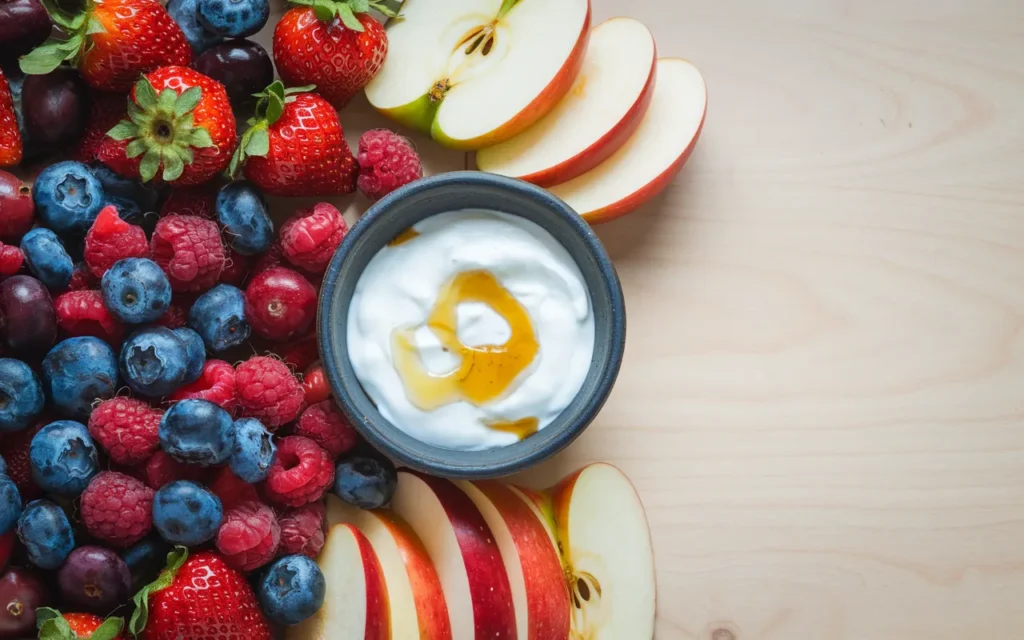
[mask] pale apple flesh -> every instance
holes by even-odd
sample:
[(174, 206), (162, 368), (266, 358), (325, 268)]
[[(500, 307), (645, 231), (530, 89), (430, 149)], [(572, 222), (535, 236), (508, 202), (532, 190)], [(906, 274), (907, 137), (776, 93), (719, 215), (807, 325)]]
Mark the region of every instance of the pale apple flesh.
[(502, 143), (479, 151), (476, 156), (477, 167), (481, 170), (521, 179), (545, 187), (570, 180), (594, 168), (620, 148), (633, 134), (646, 112), (654, 92), (657, 57), (654, 39), (647, 27), (633, 19), (619, 17), (605, 21), (592, 30), (581, 70), (569, 92), (550, 112), (525, 131)]
[(498, 545), (511, 586), (519, 640), (543, 639), (550, 640), (566, 640), (569, 636), (569, 597), (562, 565), (544, 524), (526, 502), (506, 486), (495, 481), (486, 480), (470, 482), (460, 481), (456, 483), (470, 498), (484, 517)]
[(402, 18), (388, 23), (389, 52), (383, 68), (365, 89), (370, 104), (393, 119), (431, 134), (436, 141), (455, 148), (477, 149), (514, 136), (544, 115), (569, 89), (581, 65), (589, 31), (590, 13), (589, 0), (520, 0), (511, 3), (500, 0), (414, 0), (403, 5)]
[(516, 621), (509, 581), (499, 548), (484, 518), (468, 496), (450, 481), (404, 470), (398, 473), (398, 486), (391, 504), (392, 509), (412, 528), (423, 543), (437, 571), (447, 604), (453, 640), (513, 640), (517, 638)]
[(381, 566), (369, 541), (359, 530), (349, 524), (338, 524), (330, 528), (325, 544), (317, 560), (326, 582), (325, 602), (315, 615), (296, 626), (287, 628), (287, 640), (389, 640), (390, 635), (387, 593)]
[(447, 608), (439, 578), (423, 544), (409, 526), (392, 511), (384, 509), (368, 511), (347, 504), (332, 495), (327, 498), (327, 519), (329, 525), (345, 523), (355, 526), (367, 537), (380, 562), (388, 592), (391, 638), (418, 638), (422, 640), (450, 640), (452, 636)]
[(667, 186), (689, 158), (702, 130), (707, 106), (707, 89), (703, 78), (697, 68), (685, 60), (665, 58), (658, 61), (654, 94), (647, 112), (633, 136), (614, 154), (594, 169), (570, 181), (551, 187), (552, 193), (561, 198), (590, 223), (604, 222), (628, 213), (651, 199)]

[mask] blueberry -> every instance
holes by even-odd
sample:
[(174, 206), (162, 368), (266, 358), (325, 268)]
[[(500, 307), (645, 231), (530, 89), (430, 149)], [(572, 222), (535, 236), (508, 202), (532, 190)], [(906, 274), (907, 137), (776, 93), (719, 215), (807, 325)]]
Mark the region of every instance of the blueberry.
[(384, 506), (391, 500), (397, 485), (397, 472), (392, 462), (383, 456), (358, 453), (354, 453), (340, 460), (336, 467), (334, 493), (344, 501), (364, 509), (372, 509)]
[(117, 388), (117, 362), (113, 351), (102, 339), (89, 336), (67, 338), (53, 347), (42, 361), (42, 369), (44, 388), (52, 403), (63, 415), (82, 420), (87, 420), (95, 400), (112, 398)]
[(29, 450), (30, 464), (33, 478), (42, 490), (60, 495), (76, 496), (82, 493), (91, 479), (98, 471), (99, 462), (97, 449), (85, 425), (75, 421), (61, 420), (45, 425), (32, 439)]
[(178, 402), (165, 412), (160, 422), (158, 434), (162, 450), (179, 461), (204, 466), (218, 465), (228, 460), (231, 454), (234, 441), (234, 428), (230, 414), (215, 403), (200, 399), (187, 399)]
[(235, 436), (234, 445), (229, 461), (230, 470), (239, 478), (249, 483), (256, 483), (265, 479), (274, 459), (276, 448), (273, 442), (272, 437), (262, 423), (252, 418), (244, 418), (235, 422)]
[(161, 268), (153, 261), (145, 258), (127, 258), (118, 261), (104, 274), (100, 284), (105, 305), (112, 315), (125, 323), (138, 324), (155, 321), (165, 313), (171, 302), (171, 288), (168, 278)]
[(11, 432), (26, 429), (41, 412), (45, 401), (40, 380), (28, 365), (18, 359), (0, 358), (0, 432)]
[(221, 188), (217, 195), (215, 209), (219, 221), (225, 228), (225, 235), (230, 238), (230, 247), (242, 255), (253, 255), (265, 253), (270, 247), (274, 236), (273, 224), (268, 213), (268, 205), (264, 196), (250, 183), (243, 181), (236, 181)]
[(188, 323), (203, 339), (208, 349), (218, 352), (241, 344), (249, 338), (251, 330), (244, 311), (245, 303), (244, 293), (236, 287), (226, 284), (220, 284), (196, 299), (189, 312)]
[(194, 546), (201, 544), (213, 538), (219, 528), (223, 515), (220, 500), (213, 494), (195, 482), (180, 480), (169, 483), (157, 491), (154, 498), (152, 515), (154, 526), (163, 538), (170, 543)]
[(22, 238), (20, 246), (30, 271), (51, 290), (62, 290), (66, 289), (70, 281), (74, 266), (72, 261), (59, 237), (51, 229), (41, 228), (35, 228), (30, 231)]
[(5, 534), (15, 526), (22, 511), (22, 500), (18, 489), (13, 480), (6, 475), (0, 475), (0, 534)]
[(121, 556), (129, 568), (132, 578), (132, 585), (131, 589), (133, 593), (139, 591), (141, 587), (152, 582), (165, 567), (167, 554), (171, 550), (171, 546), (156, 534), (152, 534), (121, 553)]
[(206, 359), (205, 349), (205, 345), (200, 335), (192, 329), (186, 327), (182, 327), (173, 330), (176, 335), (182, 340), (186, 347), (187, 359), (187, 363), (185, 376), (183, 380), (185, 384), (193, 382), (199, 378), (202, 374)]
[(270, 8), (268, 0), (204, 0), (198, 4), (198, 14), (200, 22), (205, 26), (208, 31), (225, 36), (238, 38), (250, 36), (256, 33), (265, 26), (269, 18)]
[(62, 565), (75, 546), (74, 534), (70, 523), (64, 511), (56, 504), (47, 500), (35, 500), (26, 506), (17, 523), (17, 536), (26, 547), (30, 562), (40, 568), (53, 571)]
[(317, 613), (323, 604), (326, 591), (326, 582), (321, 570), (314, 561), (303, 555), (290, 555), (278, 559), (269, 566), (258, 585), (257, 595), (263, 612), (274, 623), (287, 626), (295, 625)]
[(130, 202), (135, 209), (143, 211), (156, 211), (160, 196), (159, 192), (154, 188), (125, 177), (121, 176), (105, 165), (98, 163), (87, 165), (90, 170), (100, 183), (109, 203), (116, 198), (123, 201)]
[(33, 197), (36, 204), (36, 211), (45, 226), (59, 233), (77, 232), (83, 234), (88, 231), (105, 202), (105, 196), (102, 186), (86, 165), (73, 161), (63, 161), (45, 168), (37, 177), (33, 186)]
[(122, 347), (120, 355), (120, 372), (125, 381), (134, 392), (145, 396), (156, 397), (168, 395), (180, 386), (185, 376), (188, 360), (186, 344), (171, 330), (161, 326), (150, 326), (138, 330), (131, 335)]
[(192, 48), (194, 53), (198, 55), (210, 47), (222, 41), (223, 37), (207, 30), (199, 20), (198, 11), (199, 0), (170, 0), (167, 5), (167, 11), (181, 29)]

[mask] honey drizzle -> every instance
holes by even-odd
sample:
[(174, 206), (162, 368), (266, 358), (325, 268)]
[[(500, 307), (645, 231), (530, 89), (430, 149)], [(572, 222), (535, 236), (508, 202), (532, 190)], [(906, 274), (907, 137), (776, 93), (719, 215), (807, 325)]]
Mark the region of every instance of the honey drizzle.
[(532, 435), (538, 431), (539, 421), (536, 417), (528, 417), (517, 420), (484, 420), (482, 423), (493, 430), (515, 434), (520, 441)]
[(397, 234), (388, 244), (388, 246), (398, 246), (412, 240), (420, 235), (413, 227), (409, 227)]

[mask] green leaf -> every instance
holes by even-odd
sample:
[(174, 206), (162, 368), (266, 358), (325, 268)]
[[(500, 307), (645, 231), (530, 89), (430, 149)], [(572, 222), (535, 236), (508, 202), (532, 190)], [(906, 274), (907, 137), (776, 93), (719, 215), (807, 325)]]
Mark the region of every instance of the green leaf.
[(315, 0), (313, 6), (314, 13), (319, 21), (324, 22), (329, 22), (333, 21), (336, 12), (334, 3), (327, 0)]
[(270, 147), (269, 135), (266, 129), (259, 128), (252, 131), (251, 135), (246, 143), (244, 151), (247, 156), (265, 156), (269, 153)]
[(269, 94), (277, 95), (279, 97), (283, 99), (287, 93), (287, 89), (281, 80), (276, 80), (267, 87), (266, 92)]
[(234, 150), (227, 171), (227, 177), (230, 179), (237, 177), (239, 169), (244, 161), (244, 152), (241, 144)]
[(127, 109), (127, 113), (131, 122), (140, 127), (146, 124), (150, 119), (150, 115), (144, 111), (134, 103), (129, 102)]
[(383, 2), (379, 2), (375, 0), (370, 0), (370, 6), (381, 14), (390, 18), (394, 18), (398, 16), (398, 12)]
[(192, 164), (194, 161), (194, 154), (191, 148), (185, 147), (187, 148), (178, 148), (177, 151), (179, 155), (186, 164)]
[(135, 158), (141, 155), (147, 151), (149, 147), (146, 141), (142, 139), (136, 139), (129, 143), (126, 148), (126, 156), (129, 158)]
[(192, 114), (187, 114), (178, 119), (178, 120), (175, 124), (174, 136), (176, 140), (191, 132), (194, 127), (194, 119)]
[(292, 87), (284, 89), (284, 95), (287, 96), (313, 91), (317, 86), (313, 84), (296, 87)]
[(359, 32), (363, 32), (364, 28), (355, 15), (351, 7), (347, 4), (338, 4), (337, 13), (344, 25), (351, 30)]
[(278, 121), (283, 114), (285, 104), (284, 100), (275, 94), (271, 94), (267, 101), (265, 112), (265, 118), (268, 124), (272, 124)]
[(165, 88), (160, 92), (157, 103), (157, 108), (164, 113), (173, 112), (176, 106), (176, 102), (178, 98), (178, 94), (174, 90), (169, 88)]
[(177, 99), (174, 106), (174, 114), (180, 117), (194, 110), (199, 103), (202, 97), (202, 91), (200, 87), (194, 86), (182, 93)]
[(158, 97), (154, 88), (148, 79), (144, 77), (135, 84), (135, 103), (143, 110), (154, 108), (158, 103)]
[(89, 638), (89, 640), (113, 640), (119, 636), (124, 626), (124, 620), (120, 617), (113, 617), (107, 619), (95, 630)]
[(163, 168), (164, 166), (163, 177), (164, 181), (171, 182), (177, 179), (182, 175), (185, 165), (182, 159), (174, 149), (168, 149), (163, 156)]
[(55, 69), (64, 61), (74, 58), (80, 49), (83, 41), (79, 34), (66, 41), (57, 40), (52, 38), (26, 55), (20, 58), (19, 63), (21, 69), (25, 74), (34, 75), (41, 75), (49, 73)]
[[(63, 30), (70, 33), (80, 28), (84, 20), (84, 13), (79, 13), (78, 15), (74, 15), (64, 10), (53, 0), (42, 0), (41, 4), (54, 23), (63, 28)], [(78, 24), (75, 25), (76, 20)]]
[(97, 20), (94, 18), (89, 18), (88, 25), (86, 30), (86, 34), (89, 35), (97, 34), (106, 32), (106, 28)]
[(128, 626), (131, 635), (137, 636), (143, 631), (148, 620), (149, 595), (165, 589), (172, 584), (177, 573), (188, 557), (188, 549), (182, 546), (177, 546), (168, 554), (166, 567), (152, 583), (143, 587), (133, 598), (135, 609)]
[(125, 120), (120, 122), (107, 132), (107, 136), (118, 141), (129, 140), (137, 137), (138, 133), (138, 130), (136, 125), (129, 121)]
[(143, 182), (149, 182), (155, 177), (160, 166), (162, 157), (159, 149), (148, 149), (142, 159), (139, 169), (141, 178)]
[(370, 9), (370, 0), (347, 0), (348, 5), (354, 13), (367, 13)]
[(190, 141), (190, 147), (197, 148), (207, 148), (215, 146), (209, 133), (205, 127), (197, 127), (193, 130)]

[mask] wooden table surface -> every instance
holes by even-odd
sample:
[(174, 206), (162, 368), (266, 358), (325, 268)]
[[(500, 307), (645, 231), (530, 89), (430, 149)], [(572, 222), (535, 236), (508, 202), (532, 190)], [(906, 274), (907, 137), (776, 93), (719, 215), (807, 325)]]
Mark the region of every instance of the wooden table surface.
[[(663, 55), (688, 57), (705, 73), (711, 101), (703, 137), (689, 163), (669, 191), (641, 211), (598, 229), (621, 274), (630, 317), (627, 353), (617, 386), (603, 414), (570, 449), (523, 479), (541, 487), (589, 460), (611, 460), (633, 479), (648, 511), (658, 569), (658, 639), (709, 640), (951, 640), (1024, 637), (1024, 3), (1011, 0), (645, 0), (593, 0), (595, 21), (626, 13), (650, 25)], [(363, 128), (388, 124), (359, 103), (342, 114), (351, 138)], [(461, 167), (465, 159), (418, 140), (434, 171)]]

